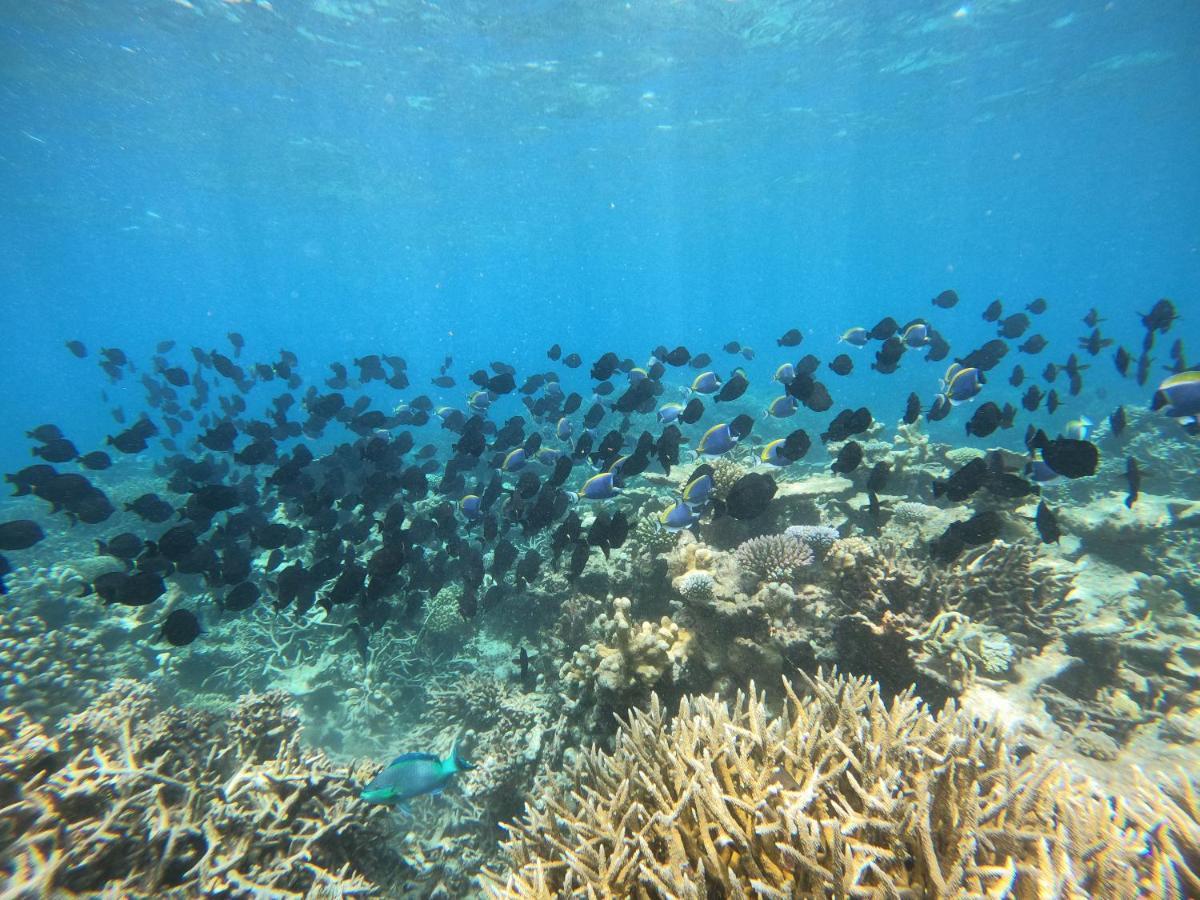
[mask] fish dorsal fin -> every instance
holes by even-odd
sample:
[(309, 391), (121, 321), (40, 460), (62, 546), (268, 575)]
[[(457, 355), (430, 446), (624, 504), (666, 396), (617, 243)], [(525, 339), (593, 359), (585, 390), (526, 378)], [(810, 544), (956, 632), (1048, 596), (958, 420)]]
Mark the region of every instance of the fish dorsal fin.
[(401, 755), (394, 759), (389, 765), (389, 767), (405, 762), (421, 760), (426, 761), (440, 762), (440, 757), (434, 754), (423, 752), (410, 752)]

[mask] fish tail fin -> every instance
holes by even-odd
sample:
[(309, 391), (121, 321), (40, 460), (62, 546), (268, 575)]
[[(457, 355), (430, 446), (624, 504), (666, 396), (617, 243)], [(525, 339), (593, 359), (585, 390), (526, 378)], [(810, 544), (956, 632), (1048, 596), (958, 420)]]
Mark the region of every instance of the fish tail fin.
[(460, 740), (456, 739), (451, 752), (451, 755), (456, 771), (471, 771), (477, 767), (468, 761), (461, 755), (460, 748)]

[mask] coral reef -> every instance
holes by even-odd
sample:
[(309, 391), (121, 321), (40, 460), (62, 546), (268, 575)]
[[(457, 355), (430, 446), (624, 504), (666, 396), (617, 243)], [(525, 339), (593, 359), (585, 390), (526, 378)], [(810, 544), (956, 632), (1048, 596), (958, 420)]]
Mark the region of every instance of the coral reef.
[(676, 579), (676, 588), (684, 599), (692, 603), (703, 603), (713, 599), (716, 585), (715, 580), (709, 572), (698, 570), (690, 570)]
[(619, 596), (614, 601), (611, 615), (601, 615), (594, 628), (597, 638), (581, 647), (560, 669), (560, 677), (576, 709), (591, 710), (593, 714), (604, 713), (634, 705), (648, 695), (652, 688), (666, 678), (675, 679), (688, 657), (692, 635), (664, 615), (659, 622), (635, 621), (631, 617), (631, 600)]
[(770, 719), (763, 697), (741, 695), (731, 706), (711, 698), (685, 699), (671, 721), (655, 697), (647, 711), (632, 712), (610, 755), (594, 749), (580, 754), (560, 779), (544, 781), (521, 820), (508, 826), (507, 869), (485, 872), (485, 884), (492, 897), (536, 898), (574, 894), (593, 896), (1083, 896), (1126, 897), (1179, 893), (1193, 876), (1196, 803), (1178, 802), (1153, 830), (1134, 811), (1034, 753), (1017, 753), (996, 729), (950, 708), (935, 717), (908, 693), (885, 705), (877, 687), (865, 680), (818, 676), (803, 699), (787, 688), (786, 715)]
[(806, 542), (785, 534), (754, 537), (740, 544), (736, 551), (737, 562), (743, 573), (758, 583), (766, 581), (790, 581), (796, 578), (815, 561), (815, 555), (811, 546)]
[(213, 895), (272, 896), (365, 894), (384, 884), (399, 861), (388, 845), (391, 828), (385, 810), (358, 801), (355, 772), (332, 765), (322, 753), (304, 749), (299, 742), (298, 715), (285, 709), (283, 694), (247, 696), (227, 718), (177, 707), (159, 709), (150, 687), (121, 680), (84, 712), (64, 720), (60, 734), (51, 734), (20, 712), (8, 711), (0, 719), (0, 794), (5, 806), (0, 836), (0, 864), (12, 896), (104, 892), (113, 896)]

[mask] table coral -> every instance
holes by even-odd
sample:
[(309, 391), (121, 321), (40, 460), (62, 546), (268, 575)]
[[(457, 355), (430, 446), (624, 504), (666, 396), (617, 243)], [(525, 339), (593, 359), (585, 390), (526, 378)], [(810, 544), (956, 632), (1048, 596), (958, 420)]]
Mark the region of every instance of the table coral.
[(1170, 811), (1178, 819), (1153, 828), (1128, 807), (1035, 753), (1015, 753), (998, 730), (950, 707), (935, 717), (909, 693), (886, 705), (870, 681), (818, 675), (802, 698), (787, 685), (787, 714), (770, 719), (763, 697), (741, 695), (731, 706), (708, 697), (685, 698), (672, 720), (655, 698), (648, 711), (634, 711), (619, 733), (612, 754), (593, 749), (579, 755), (563, 784), (546, 783), (530, 801), (524, 818), (508, 826), (508, 868), (483, 875), (490, 897), (527, 899), (569, 895), (637, 897), (760, 896), (1081, 896), (1126, 897), (1175, 894), (1194, 877), (1184, 858), (1195, 846), (1195, 802), (1177, 801)]

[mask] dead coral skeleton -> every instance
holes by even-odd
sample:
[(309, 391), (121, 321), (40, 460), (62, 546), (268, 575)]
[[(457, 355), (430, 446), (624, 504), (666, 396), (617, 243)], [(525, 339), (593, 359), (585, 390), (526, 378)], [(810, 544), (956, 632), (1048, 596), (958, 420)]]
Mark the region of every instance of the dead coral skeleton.
[(655, 697), (647, 711), (634, 711), (619, 733), (612, 754), (595, 749), (579, 754), (560, 783), (546, 782), (509, 830), (507, 870), (485, 872), (484, 884), (491, 897), (614, 896), (631, 897), (804, 896), (956, 897), (961, 896), (1080, 896), (1125, 897), (1178, 895), (1183, 879), (1180, 843), (1151, 831), (1124, 805), (1034, 753), (1019, 758), (998, 730), (950, 707), (935, 717), (908, 692), (886, 706), (876, 686), (866, 680), (818, 675), (800, 697), (785, 683), (788, 704), (782, 716), (769, 718), (763, 697), (740, 695), (731, 707), (713, 698), (685, 698), (671, 721)]

